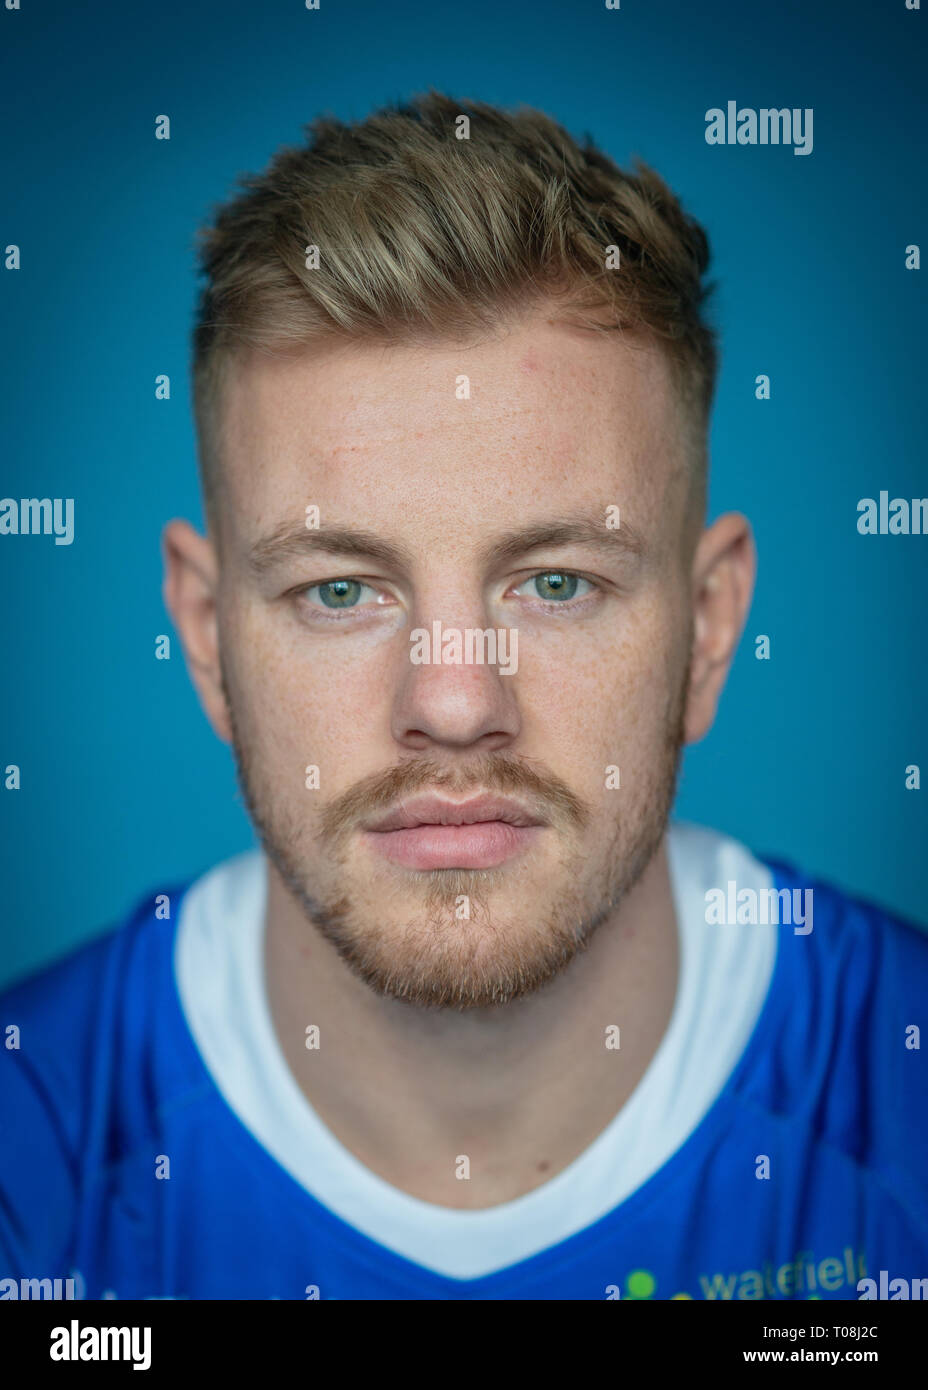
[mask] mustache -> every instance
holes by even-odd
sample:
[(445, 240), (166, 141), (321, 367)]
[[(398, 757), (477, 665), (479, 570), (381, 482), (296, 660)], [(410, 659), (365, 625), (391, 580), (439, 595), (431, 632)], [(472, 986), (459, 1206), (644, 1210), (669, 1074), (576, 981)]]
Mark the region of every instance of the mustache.
[(388, 810), (405, 797), (424, 789), (448, 792), (458, 796), (479, 791), (519, 794), (547, 819), (566, 828), (583, 829), (589, 822), (591, 810), (565, 783), (548, 769), (534, 766), (532, 761), (507, 754), (487, 754), (464, 769), (448, 767), (431, 759), (406, 762), (366, 777), (328, 804), (320, 818), (320, 834), (324, 840), (338, 841), (353, 830), (359, 821), (379, 812)]

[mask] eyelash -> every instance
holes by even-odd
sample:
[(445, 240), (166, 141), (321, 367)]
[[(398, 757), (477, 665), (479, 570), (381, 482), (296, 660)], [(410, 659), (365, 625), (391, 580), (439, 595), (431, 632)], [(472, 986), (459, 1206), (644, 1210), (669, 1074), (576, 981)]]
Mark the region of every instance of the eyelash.
[[(532, 572), (513, 586), (517, 589), (536, 579), (555, 574), (589, 584), (592, 592), (564, 600), (545, 600), (536, 596), (535, 606), (545, 612), (572, 611), (584, 606), (603, 591), (596, 581), (577, 571), (555, 568), (549, 568)], [(348, 614), (361, 614), (368, 605), (358, 604), (351, 608), (326, 610), (321, 604), (312, 603), (307, 596), (314, 591), (339, 582), (360, 584), (362, 589), (367, 588), (373, 590), (373, 586), (354, 576), (342, 576), (335, 579), (323, 581), (291, 591), (294, 597), (305, 600), (307, 606), (312, 608), (315, 617), (328, 622), (344, 622)]]

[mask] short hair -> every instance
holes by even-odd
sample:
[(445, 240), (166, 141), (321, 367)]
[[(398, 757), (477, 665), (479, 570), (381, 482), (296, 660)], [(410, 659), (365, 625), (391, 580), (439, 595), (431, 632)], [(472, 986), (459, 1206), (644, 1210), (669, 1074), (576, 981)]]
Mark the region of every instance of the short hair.
[[(406, 103), (385, 107), (352, 124), (324, 115), (304, 128), (305, 144), (279, 149), (263, 174), (241, 176), (239, 193), (214, 209), (211, 223), (198, 232), (198, 266), (204, 277), (193, 333), (193, 399), (207, 517), (214, 517), (223, 385), (230, 363), (254, 351), (291, 356), (327, 337), (395, 342), (443, 339), (486, 328), (534, 301), (555, 298), (564, 314), (592, 329), (640, 332), (661, 344), (669, 358), (703, 506), (709, 421), (718, 363), (716, 336), (702, 314), (712, 287), (702, 282), (711, 257), (706, 234), (654, 170), (636, 159), (634, 173), (625, 172), (586, 137), (582, 146), (545, 113), (523, 106), (511, 112), (478, 101), (459, 101), (433, 90)], [(311, 247), (318, 247), (318, 264), (312, 269)]]

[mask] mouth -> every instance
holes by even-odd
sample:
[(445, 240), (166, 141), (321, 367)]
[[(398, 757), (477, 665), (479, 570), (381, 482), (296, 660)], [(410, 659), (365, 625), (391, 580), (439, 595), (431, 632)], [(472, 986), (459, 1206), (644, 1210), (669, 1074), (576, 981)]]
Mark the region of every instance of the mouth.
[(509, 798), (482, 796), (458, 803), (433, 795), (411, 799), (363, 827), (367, 841), (375, 851), (394, 863), (415, 870), (450, 868), (477, 869), (494, 867), (525, 851), (537, 837), (546, 824), (519, 803)]

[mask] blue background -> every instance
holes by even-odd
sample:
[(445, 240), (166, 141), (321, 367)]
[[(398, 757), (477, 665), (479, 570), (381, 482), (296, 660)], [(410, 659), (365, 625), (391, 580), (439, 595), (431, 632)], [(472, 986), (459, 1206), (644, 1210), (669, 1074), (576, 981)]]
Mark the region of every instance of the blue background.
[[(676, 813), (714, 826), (925, 923), (927, 792), (904, 789), (904, 766), (926, 764), (925, 537), (858, 536), (856, 501), (884, 490), (909, 499), (927, 493), (924, 465), (924, 273), (904, 269), (904, 247), (925, 237), (925, 14), (902, 3), (634, 3), (473, 0), (465, 6), (325, 0), (317, 13), (294, 1), (64, 5), (23, 0), (22, 12), (0, 11), (5, 161), (1, 243), (22, 246), (22, 269), (0, 277), (6, 415), (0, 496), (75, 497), (76, 541), (68, 548), (42, 536), (0, 537), (0, 582), (4, 596), (0, 765), (21, 765), (22, 790), (0, 790), (4, 929), (0, 977), (18, 976), (117, 920), (143, 895), (196, 873), (252, 842), (228, 750), (213, 738), (188, 682), (178, 642), (170, 662), (154, 660), (155, 636), (173, 632), (161, 601), (160, 528), (174, 514), (200, 518), (187, 370), (195, 289), (193, 233), (241, 172), (261, 170), (280, 143), (298, 143), (304, 123), (327, 109), (346, 119), (433, 86), (459, 97), (542, 107), (579, 137), (588, 132), (624, 166), (636, 153), (656, 167), (711, 234), (723, 361), (712, 436), (711, 513), (740, 508), (753, 520), (761, 559), (757, 595), (714, 732), (687, 754)], [(743, 106), (814, 108), (814, 153), (797, 157), (789, 147), (708, 147), (704, 112), (731, 99)], [(772, 400), (754, 400), (756, 374), (771, 374)], [(771, 636), (772, 660), (754, 659), (756, 634)], [(171, 375), (172, 400), (154, 399), (157, 374)], [(154, 140), (154, 118), (171, 116), (171, 141)]]

